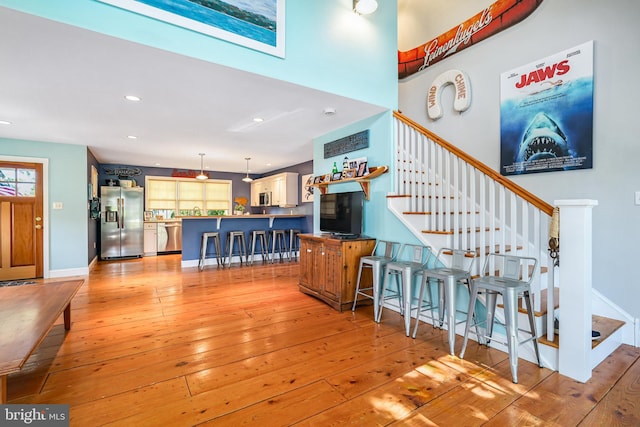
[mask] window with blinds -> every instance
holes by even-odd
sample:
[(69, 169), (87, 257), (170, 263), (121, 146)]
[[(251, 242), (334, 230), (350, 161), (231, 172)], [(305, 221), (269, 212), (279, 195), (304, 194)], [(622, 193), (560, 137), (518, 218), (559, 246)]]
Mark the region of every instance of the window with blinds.
[(231, 212), (232, 206), (232, 184), (230, 180), (214, 180), (200, 181), (190, 178), (157, 177), (147, 176), (145, 180), (145, 210), (172, 210), (177, 215), (187, 215), (191, 212), (199, 212), (203, 215), (214, 215), (223, 210), (227, 213)]

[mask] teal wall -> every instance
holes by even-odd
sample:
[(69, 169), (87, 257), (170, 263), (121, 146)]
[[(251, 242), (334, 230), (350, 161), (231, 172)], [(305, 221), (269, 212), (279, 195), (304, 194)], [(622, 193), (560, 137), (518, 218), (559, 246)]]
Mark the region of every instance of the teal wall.
[[(173, 52), (286, 81), (393, 109), (398, 106), (397, 77), (397, 0), (382, 0), (375, 15), (359, 16), (351, 12), (352, 0), (288, 0), (286, 6), (286, 54), (285, 59), (269, 55), (116, 8), (94, 0), (0, 0), (0, 5), (46, 18)], [(49, 201), (63, 201), (65, 208), (61, 211), (50, 210), (50, 270), (82, 269), (87, 267), (87, 159), (86, 146), (73, 146), (40, 142), (0, 140), (0, 154), (50, 158)], [(391, 113), (387, 113), (321, 137), (314, 142), (314, 171), (328, 170), (322, 155), (317, 154), (324, 143), (367, 128), (371, 129), (372, 143), (369, 149), (356, 154), (369, 157), (371, 165), (391, 165), (392, 125)], [(385, 194), (391, 190), (391, 172), (372, 183), (372, 196), (365, 213), (365, 232), (377, 237), (403, 236), (404, 229), (386, 210)]]
[(63, 2), (43, 0), (0, 0), (0, 4), (14, 9), (169, 51), (232, 67), (391, 108), (397, 108), (397, 0), (381, 1), (377, 13), (365, 17), (352, 13), (352, 0), (324, 0), (320, 1), (290, 0), (286, 2), (286, 55), (284, 59), (266, 54), (127, 11), (93, 0), (67, 0)]
[[(368, 166), (389, 166), (389, 172), (374, 179), (370, 182), (370, 199), (365, 202), (363, 231), (365, 235), (379, 239), (397, 241), (404, 243), (419, 243), (418, 239), (387, 209), (387, 194), (393, 191), (393, 179), (395, 170), (394, 155), (392, 112), (390, 111), (359, 122), (318, 138), (314, 142), (314, 176), (322, 175), (330, 172), (335, 161), (340, 169), (344, 156), (351, 158), (367, 157)], [(369, 129), (370, 139), (368, 148), (324, 159), (324, 144)], [(353, 181), (329, 185), (328, 192), (360, 191), (361, 186)], [(314, 231), (319, 232), (319, 199), (314, 199)]]
[[(45, 231), (49, 237), (49, 247), (44, 249), (49, 252), (49, 268), (53, 271), (71, 270), (87, 267), (87, 242), (88, 238), (87, 223), (88, 213), (87, 208), (88, 192), (86, 168), (87, 162), (87, 151), (85, 146), (17, 140), (0, 139), (0, 156), (32, 157), (48, 159), (48, 174), (46, 178), (49, 184), (48, 203), (49, 212), (48, 227)], [(63, 209), (58, 210), (51, 209), (53, 202), (63, 202)], [(79, 274), (79, 271), (74, 271), (70, 274)], [(47, 223), (45, 217), (45, 228)]]

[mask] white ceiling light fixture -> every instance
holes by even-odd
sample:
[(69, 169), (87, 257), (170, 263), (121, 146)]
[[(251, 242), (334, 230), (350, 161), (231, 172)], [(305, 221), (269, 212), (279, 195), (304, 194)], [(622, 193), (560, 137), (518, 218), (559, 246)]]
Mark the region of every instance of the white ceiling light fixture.
[(127, 95), (126, 94), (125, 99), (132, 102), (137, 102), (141, 101), (141, 98), (137, 96), (133, 95)]
[(208, 178), (208, 177), (203, 171), (203, 158), (205, 154), (206, 153), (199, 153), (199, 155), (201, 158), (201, 170), (200, 174), (196, 176), (196, 179), (201, 180), (207, 180)]
[(248, 172), (249, 174), (249, 161), (251, 158), (249, 157), (245, 158), (247, 165), (246, 176), (243, 178), (242, 179), (243, 182), (252, 182), (253, 180), (253, 179), (249, 177)]
[(376, 11), (378, 7), (378, 4), (376, 0), (353, 0), (353, 9), (355, 13), (362, 15), (367, 15), (372, 13)]
[(3, 125), (8, 125), (12, 124), (12, 122), (4, 120), (0, 120), (0, 124)]

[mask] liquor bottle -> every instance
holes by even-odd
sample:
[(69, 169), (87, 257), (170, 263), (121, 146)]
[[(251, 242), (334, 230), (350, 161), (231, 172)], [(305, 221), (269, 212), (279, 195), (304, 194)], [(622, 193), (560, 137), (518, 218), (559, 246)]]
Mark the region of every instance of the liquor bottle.
[(332, 174), (334, 174), (338, 172), (338, 171), (336, 162), (333, 163)]

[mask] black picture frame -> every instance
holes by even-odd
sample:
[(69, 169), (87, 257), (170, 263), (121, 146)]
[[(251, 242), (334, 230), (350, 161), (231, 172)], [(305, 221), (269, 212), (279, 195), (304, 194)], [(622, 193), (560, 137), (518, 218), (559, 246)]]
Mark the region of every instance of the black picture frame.
[(318, 184), (322, 182), (322, 176), (316, 176), (313, 181), (314, 184)]
[(333, 173), (331, 180), (333, 181), (337, 181), (342, 179), (342, 172), (335, 172), (337, 173)]

